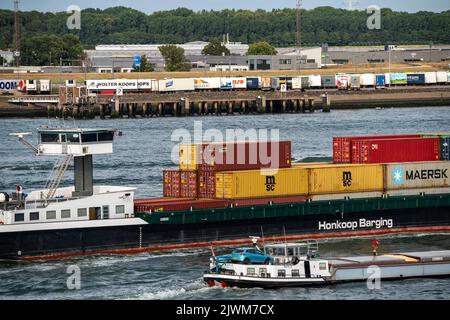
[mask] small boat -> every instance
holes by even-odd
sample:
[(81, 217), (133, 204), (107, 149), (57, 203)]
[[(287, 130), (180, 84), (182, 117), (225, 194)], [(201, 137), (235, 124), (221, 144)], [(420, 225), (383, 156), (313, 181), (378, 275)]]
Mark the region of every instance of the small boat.
[(215, 256), (214, 250), (209, 269), (203, 276), (204, 281), (210, 286), (234, 287), (249, 288), (253, 287), (266, 288), (296, 287), (307, 286), (327, 285), (345, 282), (372, 281), (379, 280), (394, 280), (407, 278), (434, 277), (445, 277), (450, 276), (450, 250), (441, 251), (405, 252), (381, 255), (340, 257), (324, 259), (319, 256), (317, 240), (310, 240), (294, 243), (276, 243), (265, 245), (263, 250), (259, 249), (254, 240), (255, 251), (270, 256), (270, 263), (266, 264), (249, 262), (248, 258), (238, 259), (247, 263), (236, 261), (233, 256), (247, 254), (239, 249), (234, 251), (231, 255)]

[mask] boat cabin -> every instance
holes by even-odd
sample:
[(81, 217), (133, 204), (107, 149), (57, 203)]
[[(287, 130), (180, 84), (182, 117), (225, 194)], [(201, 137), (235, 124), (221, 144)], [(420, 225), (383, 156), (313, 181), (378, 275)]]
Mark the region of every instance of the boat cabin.
[(309, 240), (301, 242), (293, 243), (283, 243), (269, 244), (264, 247), (264, 252), (269, 255), (272, 256), (274, 264), (282, 264), (295, 263), (299, 261), (316, 257), (318, 250), (318, 242), (315, 240)]

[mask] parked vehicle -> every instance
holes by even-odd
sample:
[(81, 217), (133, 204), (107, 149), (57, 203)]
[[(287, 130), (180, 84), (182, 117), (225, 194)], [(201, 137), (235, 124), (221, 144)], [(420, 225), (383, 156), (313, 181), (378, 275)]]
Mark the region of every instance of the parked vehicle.
[(269, 264), (272, 260), (271, 256), (256, 248), (242, 248), (236, 250), (232, 252), (231, 257), (231, 261), (235, 263), (252, 264)]

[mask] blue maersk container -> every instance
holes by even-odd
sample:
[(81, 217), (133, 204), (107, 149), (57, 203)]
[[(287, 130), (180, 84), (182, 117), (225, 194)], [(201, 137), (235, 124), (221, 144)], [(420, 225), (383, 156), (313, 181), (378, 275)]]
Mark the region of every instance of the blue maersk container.
[(379, 87), (384, 87), (386, 84), (386, 76), (384, 75), (376, 75), (376, 86)]
[(423, 74), (407, 74), (407, 84), (410, 85), (418, 85), (425, 84), (425, 75)]
[(247, 89), (250, 90), (255, 90), (259, 89), (259, 78), (247, 78)]

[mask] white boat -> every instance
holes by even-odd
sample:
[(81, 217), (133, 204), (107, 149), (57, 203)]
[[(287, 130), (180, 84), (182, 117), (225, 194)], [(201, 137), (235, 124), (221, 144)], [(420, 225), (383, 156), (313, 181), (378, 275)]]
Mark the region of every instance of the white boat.
[(251, 264), (235, 263), (230, 260), (225, 261), (219, 257), (212, 257), (209, 270), (203, 276), (204, 281), (210, 286), (235, 287), (250, 287), (271, 288), (328, 285), (343, 282), (365, 281), (377, 278), (381, 280), (391, 280), (407, 278), (432, 277), (445, 277), (450, 276), (450, 250), (442, 251), (415, 252), (390, 254), (378, 256), (357, 256), (326, 259), (318, 257), (318, 247), (316, 241), (308, 241), (296, 243), (279, 243), (266, 245), (263, 252), (270, 255), (272, 259), (270, 264)]

